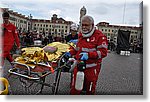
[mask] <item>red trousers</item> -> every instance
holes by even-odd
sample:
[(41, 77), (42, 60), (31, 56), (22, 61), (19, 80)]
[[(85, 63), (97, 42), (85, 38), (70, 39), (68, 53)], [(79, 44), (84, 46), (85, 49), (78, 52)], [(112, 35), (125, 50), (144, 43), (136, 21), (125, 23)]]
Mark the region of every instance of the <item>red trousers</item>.
[(1, 65), (3, 66), (4, 64), (4, 60), (6, 57), (8, 61), (11, 62), (13, 61), (12, 54), (11, 56), (10, 52), (12, 48), (12, 46), (4, 46), (3, 49), (2, 55), (0, 55), (0, 56), (2, 59)]
[[(101, 66), (99, 63), (97, 66), (89, 68), (86, 68), (84, 71), (85, 79), (84, 77), (84, 82), (86, 90), (86, 94), (89, 95), (95, 94), (96, 85), (98, 78), (99, 73), (101, 68)], [(80, 95), (82, 91), (83, 90), (76, 90), (75, 87), (76, 77), (77, 71), (78, 73), (77, 66), (74, 70), (73, 75), (71, 86), (70, 94), (73, 95)]]

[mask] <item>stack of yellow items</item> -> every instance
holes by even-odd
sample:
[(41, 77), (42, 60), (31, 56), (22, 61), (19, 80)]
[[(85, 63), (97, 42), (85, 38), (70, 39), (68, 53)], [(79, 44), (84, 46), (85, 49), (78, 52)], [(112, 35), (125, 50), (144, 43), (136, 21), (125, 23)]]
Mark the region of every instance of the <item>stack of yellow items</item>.
[[(74, 48), (73, 44), (66, 44), (58, 42), (55, 42), (51, 43), (42, 48), (38, 47), (32, 47), (24, 48), (20, 51), (22, 52), (21, 56), (16, 58), (15, 61), (20, 63), (27, 64), (30, 66), (34, 66), (39, 63), (41, 62), (45, 62), (49, 61), (47, 62), (57, 61), (58, 57), (59, 59), (61, 55), (66, 52), (69, 51), (70, 47), (73, 46)], [(54, 48), (52, 49), (55, 51), (46, 51), (44, 50), (48, 47)]]

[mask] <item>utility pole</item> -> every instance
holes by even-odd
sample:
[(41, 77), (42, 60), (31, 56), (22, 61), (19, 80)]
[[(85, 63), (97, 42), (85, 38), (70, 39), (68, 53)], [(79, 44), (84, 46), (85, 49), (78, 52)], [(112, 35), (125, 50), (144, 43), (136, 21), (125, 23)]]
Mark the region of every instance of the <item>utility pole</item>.
[(125, 17), (126, 5), (126, 0), (125, 0), (123, 12), (123, 24), (125, 24)]

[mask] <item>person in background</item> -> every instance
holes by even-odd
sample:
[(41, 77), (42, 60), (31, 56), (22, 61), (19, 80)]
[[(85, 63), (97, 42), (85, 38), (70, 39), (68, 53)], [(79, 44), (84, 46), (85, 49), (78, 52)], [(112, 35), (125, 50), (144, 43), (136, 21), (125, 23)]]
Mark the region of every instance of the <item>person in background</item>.
[(2, 44), (3, 49), (2, 56), (2, 63), (4, 63), (4, 59), (7, 58), (9, 62), (12, 62), (13, 61), (12, 54), (11, 56), (10, 52), (12, 49), (14, 45), (15, 44), (19, 50), (20, 46), (20, 43), (16, 27), (11, 23), (9, 21), (10, 16), (8, 12), (3, 12), (2, 16), (3, 18), (3, 22), (2, 27), (3, 31), (2, 38), (2, 42), (3, 46)]
[(62, 42), (62, 37), (60, 35), (56, 35), (54, 38), (54, 42)]
[[(95, 94), (96, 85), (98, 78), (98, 76), (100, 72), (102, 61), (103, 58), (107, 56), (107, 50), (108, 42), (106, 36), (100, 31), (95, 29), (94, 25), (94, 21), (92, 17), (87, 15), (86, 15), (81, 18), (81, 31), (78, 35), (78, 40), (77, 45), (75, 49), (71, 49), (70, 51), (65, 53), (66, 56), (71, 56), (75, 55), (77, 62), (84, 61), (86, 66), (85, 67), (84, 71), (83, 69), (84, 75), (84, 83), (85, 87), (84, 87), (86, 91), (86, 94), (90, 95)], [(72, 95), (77, 95), (82, 93), (83, 89), (81, 90), (76, 89), (76, 85), (75, 87), (77, 81), (76, 81), (78, 69), (76, 66), (73, 71), (74, 71), (73, 74), (72, 83), (70, 93)]]
[(77, 41), (78, 37), (77, 31), (78, 29), (77, 24), (73, 23), (70, 28), (70, 34), (65, 38), (66, 42), (68, 42)]

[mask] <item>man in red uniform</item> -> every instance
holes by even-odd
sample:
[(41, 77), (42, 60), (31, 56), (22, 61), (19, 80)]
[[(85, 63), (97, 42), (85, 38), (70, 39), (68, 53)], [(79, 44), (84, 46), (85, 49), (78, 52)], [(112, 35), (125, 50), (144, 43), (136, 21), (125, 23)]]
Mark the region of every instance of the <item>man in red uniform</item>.
[(20, 46), (20, 44), (18, 35), (15, 25), (13, 25), (13, 24), (9, 22), (9, 18), (10, 16), (8, 12), (4, 12), (2, 15), (4, 24), (3, 22), (2, 26), (3, 31), (2, 38), (2, 44), (3, 50), (2, 57), (3, 61), (2, 59), (2, 66), (4, 62), (3, 62), (6, 57), (11, 63), (13, 60), (13, 59), (10, 53), (11, 49), (12, 50), (14, 43), (15, 43), (19, 50)]
[[(86, 63), (86, 67), (83, 72), (84, 72), (84, 83), (86, 86), (86, 94), (95, 94), (96, 84), (101, 67), (102, 59), (103, 58), (107, 56), (107, 46), (108, 44), (106, 36), (101, 33), (103, 32), (99, 32), (101, 31), (95, 29), (94, 25), (94, 21), (92, 17), (85, 15), (87, 16), (83, 16), (81, 20), (81, 33), (79, 33), (77, 47), (74, 49), (70, 50), (70, 52), (66, 54), (69, 55), (74, 55), (78, 62), (81, 60), (85, 61)], [(73, 75), (72, 84), (70, 92), (70, 94), (74, 95), (81, 94), (82, 90), (77, 90), (75, 87), (76, 77), (78, 70), (76, 66), (73, 73)]]

